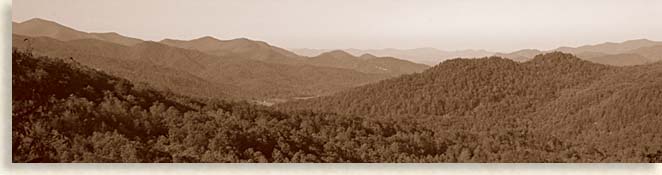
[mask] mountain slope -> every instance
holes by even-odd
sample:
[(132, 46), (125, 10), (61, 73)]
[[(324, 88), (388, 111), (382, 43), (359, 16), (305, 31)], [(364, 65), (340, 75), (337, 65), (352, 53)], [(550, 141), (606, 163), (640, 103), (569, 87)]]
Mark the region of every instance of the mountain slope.
[(541, 102), (554, 96), (558, 89), (576, 86), (589, 83), (601, 75), (601, 72), (607, 70), (606, 66), (594, 64), (580, 60), (573, 56), (557, 53), (551, 53), (521, 64), (510, 60), (494, 57), (473, 60), (469, 59), (457, 59), (449, 60), (422, 73), (407, 75), (352, 89), (332, 96), (293, 102), (283, 105), (293, 107), (364, 115), (369, 114), (409, 114), (442, 115), (449, 113), (465, 113), (479, 107), (497, 108), (508, 100), (527, 101), (527, 103)]
[(129, 46), (142, 42), (142, 40), (134, 38), (123, 36), (113, 32), (105, 33), (89, 33), (76, 30), (54, 22), (38, 18), (34, 18), (20, 23), (12, 23), (12, 33), (21, 35), (37, 37), (40, 36), (48, 37), (63, 41), (66, 41), (82, 39), (96, 39), (111, 42), (118, 44)]
[(575, 54), (577, 57), (597, 63), (618, 66), (625, 66), (647, 64), (659, 60), (660, 55), (655, 53), (662, 52), (662, 42), (652, 41), (644, 39), (637, 40), (631, 40), (620, 43), (610, 43), (612, 42), (594, 45), (587, 45), (574, 48), (572, 47), (562, 47), (549, 51), (543, 51), (528, 49), (526, 49), (510, 53), (499, 53), (495, 55), (519, 61), (526, 61), (531, 59), (538, 54), (558, 51)]
[[(427, 117), (350, 116), (325, 113), (295, 112), (281, 112), (265, 107), (241, 103), (212, 100), (201, 100), (155, 91), (83, 66), (70, 59), (36, 57), (32, 55), (14, 51), (12, 57), (12, 162), (262, 162), (294, 163), (299, 162), (548, 162), (662, 162), (662, 152), (660, 134), (662, 85), (659, 78), (662, 74), (662, 64), (629, 67), (615, 71), (608, 67), (604, 77), (579, 90), (569, 86), (558, 95), (558, 100), (544, 104), (526, 116), (499, 116), (510, 109), (459, 116), (450, 115)], [(554, 72), (581, 70), (591, 72), (595, 65), (566, 56), (551, 57), (544, 56), (526, 64), (537, 69)], [(512, 70), (521, 65), (508, 60), (496, 58), (477, 60), (452, 60), (450, 64), (465, 65), (464, 69), (480, 72), (477, 68), (504, 67)], [(572, 77), (562, 77), (558, 81), (575, 82)], [(484, 63), (491, 65), (471, 65)]]
[(218, 56), (231, 56), (268, 62), (272, 63), (287, 64), (298, 64), (303, 60), (299, 56), (284, 49), (269, 45), (265, 42), (251, 40), (243, 38), (230, 40), (221, 40), (208, 36), (187, 41), (182, 40), (164, 39), (160, 43), (175, 47), (198, 50), (199, 51)]
[(120, 45), (91, 39), (68, 41), (66, 42), (44, 37), (29, 37), (17, 35), (12, 35), (12, 46), (20, 50), (31, 49), (34, 54), (68, 58), (76, 62), (108, 73), (115, 76), (122, 77), (137, 83), (147, 83), (161, 90), (169, 90), (177, 93), (196, 97), (231, 98), (238, 97), (243, 93), (239, 87), (229, 84), (210, 82), (184, 70), (170, 67), (167, 65), (160, 65), (134, 57), (130, 47)]
[(662, 42), (658, 42), (645, 39), (640, 39), (638, 40), (633, 40), (625, 41), (621, 43), (615, 43), (609, 42), (601, 44), (593, 45), (589, 45), (581, 46), (576, 48), (568, 47), (561, 47), (554, 50), (569, 53), (595, 52), (599, 53), (614, 54), (624, 53), (632, 50), (644, 47), (648, 47), (658, 45), (662, 45)]
[(204, 37), (196, 39), (187, 41), (167, 39), (159, 42), (161, 43), (175, 47), (198, 50), (213, 55), (227, 57), (233, 57), (250, 59), (272, 63), (295, 65), (311, 65), (321, 67), (327, 67), (354, 70), (359, 72), (375, 74), (386, 74), (390, 76), (394, 76), (421, 71), (428, 67), (407, 61), (394, 58), (374, 59), (362, 59), (342, 51), (333, 51), (321, 54), (315, 57), (308, 58), (302, 57), (283, 49), (273, 46), (261, 41), (256, 41), (245, 39), (221, 40), (211, 37)]
[[(159, 81), (159, 76), (155, 73), (145, 75), (138, 73), (145, 70), (136, 69), (142, 67), (156, 67), (160, 70), (153, 72), (164, 72), (172, 76), (181, 75), (183, 79), (203, 81), (224, 90), (217, 92), (233, 94), (245, 98), (290, 98), (300, 96), (313, 96), (326, 94), (350, 87), (387, 78), (387, 75), (367, 74), (345, 69), (318, 67), (303, 65), (294, 65), (272, 64), (254, 60), (232, 57), (213, 56), (197, 51), (172, 47), (154, 42), (145, 42), (129, 47), (102, 41), (90, 39), (63, 42), (46, 38), (33, 38), (14, 35), (13, 40), (14, 46), (24, 50), (30, 48), (36, 53), (43, 55), (62, 57), (72, 57), (83, 64), (110, 72), (124, 72), (123, 76), (129, 74), (133, 77), (147, 76), (143, 80), (148, 82), (175, 83), (171, 81)], [(193, 86), (201, 83), (187, 85), (177, 83), (182, 86)], [(181, 88), (180, 92), (190, 91), (186, 88)]]
[[(405, 60), (428, 65), (435, 65), (439, 63), (444, 60), (449, 59), (462, 57), (467, 58), (483, 57), (493, 55), (494, 53), (489, 51), (481, 50), (469, 50), (447, 51), (440, 50), (433, 48), (400, 49), (392, 49), (387, 49), (344, 49), (343, 51), (347, 52), (354, 55), (359, 55), (368, 54), (377, 56), (382, 57), (392, 57), (399, 58)], [(292, 49), (292, 51), (300, 55), (311, 57), (317, 56), (323, 53), (332, 51), (334, 50), (318, 49), (304, 49)]]
[[(203, 66), (212, 62), (206, 61), (198, 63), (196, 59), (202, 59), (211, 60), (205, 56), (200, 56), (200, 54), (207, 54), (223, 58), (235, 64), (241, 62), (235, 59), (243, 59), (252, 64), (250, 60), (276, 64), (299, 66), (313, 65), (319, 67), (339, 68), (348, 69), (347, 67), (338, 66), (331, 62), (327, 64), (312, 63), (307, 58), (299, 56), (287, 50), (274, 46), (262, 41), (256, 41), (243, 38), (228, 40), (221, 40), (208, 36), (187, 41), (181, 40), (165, 39), (157, 43), (166, 45), (171, 47), (167, 48), (156, 45), (149, 41), (145, 42), (138, 39), (126, 37), (113, 32), (105, 33), (90, 33), (79, 31), (51, 21), (36, 18), (20, 23), (12, 22), (13, 33), (19, 35), (37, 37), (47, 37), (62, 41), (89, 40), (99, 40), (126, 46), (137, 46), (131, 54), (150, 54), (144, 56), (155, 59), (148, 60), (161, 66), (171, 66), (182, 67), (187, 71), (195, 73), (199, 73), (204, 70)], [(378, 61), (370, 61), (368, 65), (360, 67), (353, 67), (350, 70), (366, 73), (370, 73), (385, 74), (383, 76), (394, 76), (415, 71), (420, 71), (426, 68), (406, 61), (392, 60), (382, 60)], [(154, 53), (141, 53), (140, 47), (155, 47), (150, 50), (160, 50)], [(100, 48), (96, 48), (96, 52), (107, 54), (115, 54), (114, 51), (105, 50)], [(122, 57), (141, 57), (141, 55), (119, 55)], [(188, 52), (182, 51), (180, 54), (181, 49), (193, 50), (196, 52)], [(374, 70), (378, 67), (386, 67), (387, 70)], [(92, 44), (101, 47), (98, 43), (90, 42)], [(161, 51), (167, 53), (159, 53)], [(166, 57), (156, 59), (158, 57)]]
[(640, 55), (654, 62), (655, 61), (662, 61), (662, 45), (655, 45), (657, 46), (645, 47), (640, 48), (638, 49), (632, 50), (628, 53), (636, 54)]
[(525, 49), (517, 51), (510, 53), (498, 53), (494, 55), (505, 58), (508, 58), (514, 60), (518, 62), (522, 62), (527, 61), (531, 59), (537, 55), (543, 53), (542, 51), (534, 49)]
[[(86, 67), (66, 59), (42, 57), (35, 57), (30, 54), (13, 51), (12, 56), (12, 162), (17, 163), (75, 162), (118, 163), (140, 162), (144, 163), (197, 162), (274, 162), (281, 163), (344, 162), (469, 162), (460, 144), (454, 142), (457, 137), (435, 138), (429, 137), (429, 130), (407, 121), (379, 120), (350, 116), (310, 113), (282, 113), (263, 106), (217, 100), (202, 100), (155, 91)], [(506, 151), (491, 155), (507, 154)]]
[(378, 57), (365, 54), (360, 57), (356, 57), (346, 52), (339, 50), (327, 52), (315, 57), (312, 57), (307, 60), (307, 64), (319, 66), (341, 68), (355, 70), (366, 73), (383, 74), (388, 74), (392, 76), (395, 76), (423, 71), (428, 68), (428, 66), (407, 61), (391, 57)]
[(600, 56), (587, 58), (586, 60), (598, 63), (617, 66), (625, 66), (640, 65), (645, 64), (653, 62), (652, 61), (643, 56), (642, 56), (638, 54), (629, 53), (626, 53), (622, 54), (615, 54)]
[[(568, 54), (555, 52), (537, 56), (530, 61), (520, 63), (496, 57), (479, 59), (461, 59), (449, 60), (422, 73), (403, 76), (348, 90), (331, 96), (289, 102), (276, 106), (285, 111), (300, 110), (357, 115), (380, 119), (393, 118), (422, 123), (420, 127), (430, 128), (435, 135), (430, 137), (443, 137), (460, 134), (465, 140), (466, 158), (472, 159), (477, 155), (482, 155), (493, 150), (502, 150), (504, 146), (492, 146), (506, 143), (517, 149), (492, 160), (509, 160), (515, 162), (522, 159), (557, 162), (651, 162), (662, 161), (661, 133), (662, 99), (662, 63), (622, 67), (606, 66), (585, 61)], [(481, 140), (474, 145), (471, 140)]]

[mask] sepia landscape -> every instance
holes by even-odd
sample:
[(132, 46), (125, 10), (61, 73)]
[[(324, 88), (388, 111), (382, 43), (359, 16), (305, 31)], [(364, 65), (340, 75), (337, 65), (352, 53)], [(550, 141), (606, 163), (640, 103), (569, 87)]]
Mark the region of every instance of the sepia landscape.
[(280, 46), (267, 41), (242, 37), (220, 38), (212, 34), (183, 39), (164, 37), (158, 40), (127, 36), (115, 31), (86, 31), (47, 17), (33, 16), (23, 20), (12, 19), (12, 109), (11, 128), (12, 162), (17, 163), (285, 163), (442, 163), (465, 162), (498, 163), (504, 162), (641, 163), (662, 163), (662, 41), (635, 35), (626, 40), (614, 41), (610, 40), (573, 46), (556, 45), (551, 49), (535, 46), (506, 50), (493, 48), (443, 49), (431, 46), (414, 48), (356, 48), (340, 46), (335, 49)]

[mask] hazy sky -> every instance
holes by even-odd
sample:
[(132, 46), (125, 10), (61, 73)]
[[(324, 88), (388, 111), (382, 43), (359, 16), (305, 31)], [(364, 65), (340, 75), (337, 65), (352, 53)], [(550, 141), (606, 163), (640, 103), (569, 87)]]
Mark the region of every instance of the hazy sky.
[(284, 48), (318, 48), (333, 49), (356, 48), (405, 48), (432, 47), (446, 50), (465, 49), (486, 49), (496, 51), (510, 51), (523, 48), (551, 49), (560, 46), (571, 46), (645, 38), (662, 41), (662, 0), (454, 0), (308, 0), (92, 0), (13, 0), (12, 19), (19, 22), (36, 17), (52, 20), (79, 30), (91, 32), (104, 32), (111, 31), (137, 38), (157, 41), (165, 38), (190, 39), (208, 35), (223, 39), (244, 37), (264, 41)]

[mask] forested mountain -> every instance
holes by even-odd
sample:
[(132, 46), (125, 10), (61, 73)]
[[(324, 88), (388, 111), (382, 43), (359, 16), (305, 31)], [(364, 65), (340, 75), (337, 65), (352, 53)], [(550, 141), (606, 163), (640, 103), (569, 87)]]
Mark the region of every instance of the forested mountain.
[(598, 63), (610, 65), (625, 66), (637, 65), (641, 65), (654, 62), (650, 60), (643, 56), (635, 53), (623, 53), (621, 54), (611, 54), (599, 56), (591, 57), (585, 57), (585, 61), (586, 60)]
[(118, 44), (129, 46), (139, 43), (144, 41), (139, 39), (123, 36), (113, 32), (103, 33), (89, 33), (76, 30), (59, 24), (54, 22), (38, 18), (34, 18), (20, 23), (12, 22), (12, 33), (22, 35), (36, 37), (40, 37), (40, 36), (53, 38), (58, 40), (65, 41), (75, 40), (82, 39), (96, 39), (111, 42)]
[[(482, 50), (468, 50), (446, 51), (433, 48), (398, 49), (388, 48), (390, 49), (344, 49), (342, 50), (353, 55), (361, 55), (368, 54), (383, 57), (394, 57), (413, 62), (429, 65), (435, 65), (447, 59), (458, 58), (460, 57), (465, 58), (483, 57), (493, 55), (493, 52)], [(311, 57), (317, 56), (323, 53), (332, 51), (334, 50), (320, 49), (309, 49), (303, 48), (301, 49), (292, 49), (292, 51), (300, 55)]]
[(455, 59), (446, 61), (419, 74), (411, 74), (356, 88), (330, 96), (289, 103), (284, 106), (297, 106), (328, 111), (363, 115), (370, 114), (405, 114), (444, 115), (448, 113), (463, 114), (478, 107), (501, 108), (497, 104), (516, 98), (520, 101), (530, 103), (550, 100), (549, 96), (557, 92), (561, 87), (566, 88), (589, 83), (608, 70), (608, 66), (596, 64), (581, 60), (573, 56), (559, 53), (540, 55), (533, 60), (521, 64), (508, 59), (493, 57), (478, 59)]
[[(398, 153), (377, 160), (363, 159), (352, 153), (359, 147), (342, 144), (358, 140), (346, 134), (365, 133), (365, 137), (383, 140), (387, 138), (375, 133), (368, 134), (369, 127), (378, 127), (385, 124), (371, 120), (326, 114), (294, 113), (288, 114), (272, 111), (264, 107), (241, 102), (228, 102), (220, 100), (199, 100), (153, 90), (147, 86), (133, 84), (127, 80), (111, 76), (82, 65), (70, 59), (62, 58), (35, 57), (30, 54), (14, 50), (12, 54), (12, 162), (303, 162), (396, 161)], [(378, 150), (372, 150), (369, 154), (378, 155)], [(419, 155), (411, 155), (412, 158), (425, 158)], [(318, 137), (337, 138), (334, 141)]]
[(407, 61), (391, 57), (357, 57), (348, 53), (339, 50), (323, 53), (317, 56), (308, 58), (299, 56), (286, 50), (273, 46), (261, 41), (255, 41), (247, 39), (221, 40), (211, 37), (205, 37), (188, 41), (167, 39), (159, 42), (169, 45), (182, 48), (198, 50), (213, 55), (230, 57), (245, 58), (263, 61), (271, 63), (295, 65), (311, 65), (321, 67), (328, 67), (354, 70), (360, 72), (374, 74), (385, 74), (391, 76), (396, 76), (426, 70), (428, 66)]
[[(388, 80), (368, 87), (402, 83), (414, 87), (423, 87), (432, 82), (466, 95), (454, 95), (450, 98), (466, 98), (471, 102), (440, 106), (442, 110), (389, 109), (390, 114), (376, 115), (382, 112), (352, 109), (352, 115), (298, 111), (277, 111), (271, 108), (240, 102), (196, 99), (154, 90), (148, 86), (138, 85), (87, 67), (67, 58), (35, 57), (28, 53), (14, 51), (12, 55), (12, 162), (19, 162), (662, 162), (660, 127), (662, 84), (658, 78), (662, 73), (661, 64), (621, 68), (598, 65), (579, 60), (571, 56), (557, 53), (541, 56), (528, 63), (519, 63), (499, 58), (448, 61), (426, 72)], [(540, 90), (522, 90), (517, 83), (509, 86), (497, 82), (498, 77), (490, 75), (503, 70), (516, 75), (504, 78), (505, 82), (520, 83)], [(534, 74), (554, 83), (533, 80), (531, 84), (517, 78), (530, 77), (520, 71)], [(459, 74), (430, 76), (443, 72), (452, 66), (458, 66)], [(494, 92), (496, 96), (468, 96), (483, 93), (483, 89)], [(470, 72), (475, 72), (474, 79), (461, 79)], [(375, 99), (370, 95), (357, 94), (356, 98)], [(442, 96), (429, 96), (435, 99), (450, 99)], [(554, 72), (558, 77), (542, 75)], [(457, 85), (445, 85), (451, 80)], [(395, 90), (387, 87), (382, 92)], [(466, 87), (466, 91), (454, 87)], [(382, 101), (388, 104), (394, 101)]]
[(540, 54), (544, 52), (541, 51), (536, 49), (522, 49), (524, 50), (519, 50), (514, 52), (508, 53), (498, 53), (494, 55), (497, 56), (505, 58), (508, 58), (518, 62), (522, 62), (527, 61)]
[[(470, 142), (469, 156), (481, 151), (504, 149), (485, 142), (493, 138), (517, 138), (515, 151), (491, 157), (497, 159), (518, 155), (522, 159), (530, 160), (555, 154), (570, 156), (570, 159), (558, 161), (662, 161), (662, 134), (659, 126), (662, 122), (662, 77), (662, 64), (658, 63), (640, 66), (624, 67), (607, 66), (584, 61), (569, 54), (555, 52), (537, 56), (532, 60), (520, 63), (497, 57), (477, 59), (456, 59), (447, 61), (422, 73), (407, 75), (352, 89), (330, 96), (290, 102), (278, 105), (281, 110), (304, 110), (362, 116), (374, 118), (395, 117), (419, 122), (430, 127), (436, 133), (453, 132), (468, 133), (477, 143)], [(505, 136), (498, 133), (510, 133)], [(579, 150), (561, 150), (579, 148)]]
[(318, 55), (318, 56), (309, 58), (307, 64), (326, 67), (331, 67), (355, 70), (366, 73), (379, 74), (388, 74), (394, 76), (411, 73), (420, 72), (430, 67), (426, 66), (428, 65), (419, 64), (391, 57), (377, 57), (373, 55), (365, 54), (359, 57), (357, 57), (341, 50), (335, 50)]
[(244, 99), (251, 99), (288, 98), (304, 96), (313, 96), (331, 93), (343, 89), (386, 78), (391, 75), (368, 74), (345, 69), (318, 67), (306, 65), (294, 65), (272, 64), (255, 60), (232, 57), (213, 56), (198, 51), (172, 47), (154, 42), (144, 42), (131, 46), (125, 46), (93, 39), (75, 40), (65, 42), (43, 37), (35, 38), (13, 35), (13, 46), (22, 50), (31, 49), (35, 54), (75, 59), (82, 64), (132, 80), (156, 85), (177, 93), (200, 97), (217, 97), (227, 95)]
[(204, 52), (212, 55), (232, 57), (238, 57), (247, 59), (251, 59), (274, 63), (285, 64), (301, 64), (304, 58), (301, 57), (284, 49), (272, 46), (262, 41), (256, 41), (243, 38), (230, 40), (221, 40), (207, 36), (200, 38), (188, 41), (168, 39), (163, 39), (160, 43), (176, 47), (196, 50)]
[[(112, 33), (86, 33), (41, 18), (13, 24), (12, 51), (12, 162), (662, 162), (662, 88), (662, 54), (659, 42), (641, 40), (559, 49), (578, 53), (574, 55), (553, 51), (526, 50), (504, 55), (513, 58), (491, 57), (472, 59), (451, 59), (432, 67), (381, 55), (348, 51), (330, 51), (311, 57), (304, 57), (261, 41), (245, 39), (221, 40), (211, 37), (204, 37), (188, 41), (167, 39), (159, 42), (145, 41)], [(446, 57), (453, 54), (429, 48), (408, 50), (386, 49), (378, 53), (407, 54), (412, 57), (439, 54)], [(480, 50), (470, 50), (463, 54), (485, 54)], [(288, 101), (295, 100), (272, 106), (256, 105)]]
[(613, 43), (609, 42), (595, 45), (587, 45), (574, 48), (572, 47), (560, 47), (556, 49), (548, 51), (542, 51), (531, 49), (526, 49), (517, 51), (510, 53), (498, 53), (494, 55), (511, 59), (522, 62), (532, 59), (535, 55), (558, 51), (575, 54), (578, 57), (582, 59), (597, 63), (618, 66), (626, 66), (646, 64), (662, 60), (662, 42), (652, 41), (644, 39), (637, 40), (631, 40), (620, 43)]
[(662, 45), (662, 42), (653, 41), (645, 39), (640, 39), (636, 40), (631, 40), (625, 41), (621, 43), (617, 43), (609, 42), (600, 44), (592, 45), (587, 45), (574, 48), (572, 47), (560, 47), (554, 50), (569, 53), (577, 53), (590, 52), (610, 54), (616, 54), (628, 52), (639, 48), (655, 46)]
[(629, 53), (637, 54), (640, 55), (653, 62), (658, 61), (662, 61), (662, 44), (659, 45), (639, 48), (631, 51)]
[[(319, 67), (324, 67), (348, 69), (366, 73), (371, 73), (386, 74), (380, 76), (396, 76), (405, 73), (421, 71), (429, 67), (391, 57), (383, 59), (376, 59), (369, 61), (363, 61), (359, 59), (353, 60), (355, 62), (361, 62), (361, 66), (344, 67), (340, 67), (334, 64), (323, 64), (295, 54), (287, 50), (274, 46), (262, 41), (258, 41), (242, 38), (227, 40), (221, 40), (208, 36), (186, 41), (184, 40), (165, 39), (158, 42), (158, 43), (177, 48), (192, 50), (211, 55), (226, 58), (245, 59), (259, 61), (267, 63), (300, 66), (313, 65)], [(34, 37), (47, 37), (62, 41), (69, 41), (87, 39), (92, 39), (105, 41), (126, 46), (132, 46), (145, 43), (145, 41), (120, 35), (112, 32), (108, 33), (90, 33), (79, 31), (52, 21), (36, 18), (20, 23), (13, 22), (13, 33), (20, 35)], [(378, 69), (375, 67), (386, 67), (391, 68), (386, 70), (366, 70), (365, 66), (374, 69)], [(177, 62), (181, 63), (189, 58), (182, 58)], [(173, 56), (163, 55), (169, 57)]]

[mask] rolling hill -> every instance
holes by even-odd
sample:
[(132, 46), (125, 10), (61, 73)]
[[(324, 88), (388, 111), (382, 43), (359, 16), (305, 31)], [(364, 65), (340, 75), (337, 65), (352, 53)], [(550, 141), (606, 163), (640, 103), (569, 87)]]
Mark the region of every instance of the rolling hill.
[(537, 55), (543, 53), (542, 51), (535, 49), (522, 49), (524, 50), (519, 50), (514, 52), (508, 53), (498, 53), (494, 55), (497, 56), (505, 58), (508, 58), (518, 62), (522, 62), (527, 61), (531, 59)]
[(299, 64), (303, 59), (299, 57), (299, 56), (284, 49), (269, 45), (265, 42), (251, 40), (244, 38), (229, 40), (221, 40), (208, 36), (187, 41), (182, 40), (166, 39), (159, 42), (167, 45), (181, 48), (198, 50), (199, 51), (218, 56), (235, 57), (239, 57), (273, 63), (284, 64)]
[[(433, 48), (400, 49), (394, 49), (391, 48), (387, 49), (344, 49), (342, 50), (353, 55), (361, 55), (368, 54), (383, 57), (394, 57), (417, 63), (429, 65), (435, 65), (447, 59), (457, 58), (461, 57), (466, 58), (471, 58), (489, 56), (495, 53), (483, 50), (468, 50), (446, 51)], [(334, 50), (318, 49), (311, 49), (303, 48), (301, 49), (292, 49), (292, 51), (300, 55), (311, 57), (314, 57), (326, 52), (330, 52)]]
[[(231, 162), (368, 162), (381, 160), (362, 158), (356, 154), (348, 154), (343, 150), (334, 148), (348, 141), (361, 141), (367, 144), (374, 144), (376, 149), (362, 153), (378, 154), (386, 150), (378, 147), (380, 143), (353, 138), (330, 140), (317, 139), (315, 135), (323, 134), (329, 137), (345, 137), (343, 132), (330, 133), (328, 128), (342, 128), (352, 132), (364, 132), (371, 130), (364, 123), (383, 125), (388, 123), (354, 117), (322, 114), (282, 113), (266, 107), (242, 102), (234, 102), (217, 99), (198, 99), (156, 90), (82, 65), (69, 58), (39, 57), (15, 49), (12, 53), (12, 163), (40, 163), (69, 162), (106, 163)], [(389, 137), (374, 133), (366, 136), (386, 142)], [(395, 161), (399, 154), (392, 154), (381, 161)], [(409, 155), (410, 158), (424, 160), (427, 154)], [(344, 147), (356, 151), (358, 147)], [(395, 136), (399, 138), (410, 138), (407, 136)], [(410, 146), (417, 144), (409, 141)], [(309, 130), (310, 126), (318, 130)]]
[(327, 52), (314, 57), (308, 58), (306, 64), (318, 66), (339, 68), (355, 70), (365, 73), (380, 74), (387, 74), (393, 76), (397, 76), (399, 75), (420, 72), (430, 67), (429, 66), (399, 59), (391, 57), (379, 57), (372, 55), (366, 54), (356, 57), (346, 52), (339, 50)]
[(569, 53), (573, 53), (592, 52), (610, 54), (616, 54), (623, 53), (634, 50), (639, 48), (660, 45), (662, 45), (662, 42), (658, 42), (645, 39), (640, 39), (636, 40), (630, 40), (619, 43), (615, 43), (611, 42), (593, 45), (587, 45), (574, 48), (572, 47), (559, 47), (553, 51), (559, 51)]
[(602, 56), (588, 57), (582, 57), (586, 60), (598, 63), (610, 65), (621, 66), (626, 66), (639, 65), (651, 63), (654, 61), (650, 60), (643, 56), (635, 53), (623, 53), (621, 54), (611, 54)]
[(649, 60), (654, 61), (652, 62), (658, 61), (662, 61), (662, 44), (660, 45), (652, 46), (648, 47), (644, 47), (633, 50), (632, 49), (629, 53), (637, 54), (642, 56)]
[[(237, 59), (246, 59), (249, 64), (251, 61), (258, 61), (273, 64), (283, 64), (296, 67), (312, 65), (318, 67), (339, 68), (368, 73), (385, 74), (382, 76), (396, 76), (406, 73), (422, 71), (428, 67), (395, 58), (373, 59), (366, 61), (354, 57), (352, 61), (362, 66), (339, 66), (333, 63), (321, 64), (325, 61), (310, 61), (311, 59), (297, 55), (284, 49), (274, 46), (262, 41), (258, 41), (242, 38), (227, 40), (222, 40), (207, 36), (203, 37), (187, 41), (183, 40), (165, 39), (157, 43), (169, 46), (172, 48), (163, 48), (169, 51), (175, 48), (198, 51), (198, 53), (189, 52), (188, 54), (195, 54), (203, 53), (219, 57)], [(69, 41), (91, 39), (105, 41), (126, 46), (148, 47), (151, 42), (123, 36), (116, 33), (90, 33), (79, 31), (52, 21), (37, 18), (19, 23), (13, 23), (13, 33), (19, 35), (37, 37), (47, 37), (62, 41)], [(198, 64), (198, 69), (186, 68), (192, 71), (199, 71), (201, 66), (210, 62), (196, 63), (188, 58), (189, 56), (170, 52), (159, 55), (169, 57), (165, 63), (164, 60), (150, 60), (159, 63), (186, 66), (196, 66), (190, 64)], [(382, 67), (387, 69), (377, 70), (373, 70), (377, 67)], [(98, 52), (107, 52), (101, 48)], [(184, 59), (176, 59), (181, 56)], [(156, 56), (157, 52), (151, 56)], [(168, 54), (175, 54), (175, 56)]]
[(531, 49), (526, 49), (517, 51), (510, 53), (498, 53), (494, 55), (497, 56), (508, 58), (521, 62), (529, 60), (538, 54), (558, 51), (575, 54), (577, 57), (597, 63), (618, 66), (626, 66), (646, 64), (661, 60), (662, 42), (653, 41), (645, 39), (639, 39), (637, 40), (631, 40), (620, 43), (614, 43), (610, 42), (593, 45), (588, 45), (577, 47), (561, 47), (548, 51), (542, 51)]
[(462, 114), (480, 106), (484, 107), (497, 108), (496, 104), (515, 99), (529, 103), (538, 102), (549, 99), (562, 87), (567, 88), (589, 83), (609, 70), (607, 66), (596, 64), (581, 60), (573, 56), (554, 53), (537, 57), (533, 60), (523, 63), (518, 63), (511, 60), (498, 57), (493, 57), (478, 59), (457, 59), (449, 60), (422, 73), (407, 75), (356, 88), (331, 96), (299, 101), (283, 104), (285, 106), (297, 106), (320, 110), (363, 115), (372, 114), (384, 115), (389, 114), (405, 114), (444, 115), (448, 113), (455, 113)]
[(299, 56), (289, 51), (273, 46), (261, 41), (256, 41), (247, 39), (221, 40), (211, 37), (204, 37), (187, 41), (167, 39), (159, 42), (161, 43), (175, 47), (198, 50), (213, 55), (219, 56), (243, 58), (257, 60), (277, 64), (300, 65), (311, 65), (321, 67), (327, 67), (354, 70), (359, 72), (375, 74), (385, 74), (391, 76), (423, 71), (427, 66), (391, 57), (383, 57), (365, 58), (357, 57), (342, 51), (330, 51), (311, 58)]
[[(432, 70), (379, 83), (402, 86), (421, 87), (435, 84), (463, 94), (444, 96), (429, 96), (430, 99), (442, 99), (465, 98), (469, 103), (445, 104), (438, 111), (387, 109), (393, 113), (420, 111), (424, 113), (413, 115), (367, 115), (363, 116), (297, 111), (285, 112), (262, 106), (219, 100), (202, 100), (154, 90), (82, 65), (71, 59), (40, 57), (15, 50), (12, 54), (12, 162), (276, 162), (285, 163), (308, 162), (662, 162), (662, 150), (659, 146), (662, 87), (659, 77), (662, 73), (662, 63), (621, 68), (593, 64), (567, 55), (553, 53), (537, 57), (530, 62), (520, 63), (500, 58), (468, 60), (459, 59), (447, 61)], [(427, 76), (443, 72), (451, 66), (462, 72), (449, 76)], [(512, 73), (509, 86), (497, 79), (494, 73), (501, 75)], [(496, 96), (472, 96), (483, 93), (482, 89), (494, 92)], [(528, 86), (538, 88), (522, 92), (520, 86)], [(526, 81), (517, 81), (522, 77), (541, 77)], [(480, 79), (461, 79), (469, 74)], [(355, 96), (373, 100), (374, 95)], [(548, 87), (545, 81), (553, 81), (556, 86)], [(445, 81), (455, 81), (458, 85), (446, 85)], [(445, 113), (442, 115), (424, 115), (435, 112)], [(554, 72), (557, 76), (539, 76)], [(387, 87), (382, 92), (395, 91)], [(381, 102), (393, 105), (393, 100)], [(366, 108), (363, 113), (375, 113)], [(575, 78), (589, 81), (583, 83)], [(497, 73), (505, 69), (507, 73)]]
[[(130, 46), (125, 46), (93, 39), (74, 40), (65, 42), (43, 37), (36, 38), (13, 35), (13, 46), (26, 51), (29, 47), (35, 54), (68, 58), (71, 57), (82, 64), (108, 72), (135, 81), (142, 81), (153, 84), (166, 84), (166, 88), (185, 95), (200, 96), (195, 89), (211, 87), (211, 89), (199, 92), (208, 92), (212, 94), (233, 94), (237, 97), (247, 99), (255, 98), (259, 99), (288, 98), (303, 96), (313, 96), (327, 94), (346, 88), (388, 78), (388, 75), (367, 74), (345, 69), (318, 67), (306, 65), (294, 65), (272, 64), (255, 60), (232, 57), (225, 57), (209, 55), (198, 51), (173, 47), (154, 42), (145, 42)], [(197, 81), (198, 83), (184, 83), (183, 80)], [(182, 81), (169, 81), (175, 77)]]
[(44, 37), (48, 37), (63, 41), (66, 41), (82, 39), (96, 39), (110, 42), (127, 46), (135, 45), (136, 44), (142, 42), (142, 40), (134, 38), (123, 36), (119, 34), (113, 32), (103, 33), (90, 33), (79, 31), (63, 25), (50, 21), (38, 18), (34, 18), (20, 23), (12, 22), (12, 33), (20, 35), (30, 36), (37, 37), (43, 36)]
[[(650, 157), (649, 161), (659, 161), (661, 149), (659, 144), (662, 107), (662, 63), (635, 66), (617, 67), (592, 63), (568, 54), (554, 52), (536, 56), (533, 60), (520, 63), (497, 57), (477, 59), (459, 59), (449, 60), (422, 73), (407, 75), (352, 89), (331, 96), (288, 102), (276, 106), (286, 112), (300, 110), (355, 115), (376, 118), (395, 118), (419, 122), (441, 135), (457, 133), (472, 133), (471, 140), (489, 140), (493, 138), (518, 138), (514, 144), (522, 156), (500, 157), (494, 159), (534, 159), (542, 161), (595, 161), (620, 162), (641, 161), (638, 156)], [(504, 144), (497, 141), (483, 144), (468, 144), (468, 155), (480, 154), (485, 150), (499, 150), (505, 147), (495, 147), (490, 144)], [(575, 156), (569, 159), (547, 159), (555, 154)], [(537, 152), (544, 148), (550, 152)], [(574, 147), (582, 150), (565, 150)]]

